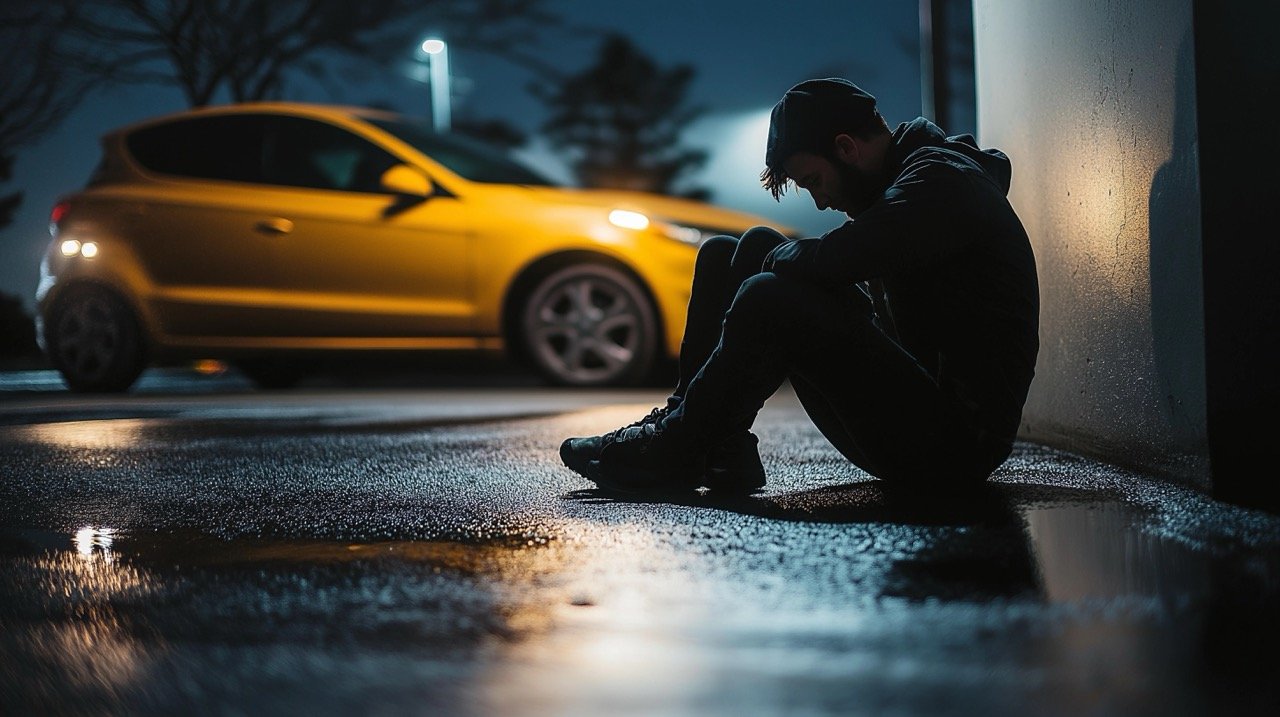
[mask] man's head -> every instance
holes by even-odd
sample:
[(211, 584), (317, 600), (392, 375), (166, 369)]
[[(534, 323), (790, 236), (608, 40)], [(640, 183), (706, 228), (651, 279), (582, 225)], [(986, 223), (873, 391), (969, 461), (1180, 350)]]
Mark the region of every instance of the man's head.
[(778, 200), (791, 180), (810, 193), (818, 209), (832, 208), (851, 214), (860, 211), (883, 192), (887, 179), (884, 175), (884, 156), (891, 137), (887, 125), (875, 107), (875, 98), (846, 80), (834, 78), (808, 80), (792, 87), (773, 108), (765, 159), (767, 168), (760, 174), (763, 185)]

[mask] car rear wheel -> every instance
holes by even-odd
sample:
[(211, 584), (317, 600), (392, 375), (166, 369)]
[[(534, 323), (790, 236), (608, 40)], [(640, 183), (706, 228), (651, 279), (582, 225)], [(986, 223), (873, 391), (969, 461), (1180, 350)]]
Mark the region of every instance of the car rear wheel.
[(599, 264), (578, 264), (550, 273), (536, 284), (522, 310), (521, 331), (524, 352), (551, 382), (561, 385), (586, 386), (629, 385), (644, 380), (653, 366), (659, 345), (658, 324), (652, 302), (636, 280), (619, 270)]
[(58, 301), (49, 317), (48, 347), (50, 359), (72, 390), (83, 392), (114, 392), (127, 390), (136, 380), (145, 366), (145, 348), (140, 325), (134, 313), (122, 298), (108, 289), (87, 285), (72, 288)]

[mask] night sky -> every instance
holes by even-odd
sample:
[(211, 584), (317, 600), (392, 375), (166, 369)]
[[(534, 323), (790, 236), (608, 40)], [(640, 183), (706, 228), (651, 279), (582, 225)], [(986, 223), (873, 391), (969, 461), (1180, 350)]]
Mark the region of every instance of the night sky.
[[(817, 213), (807, 196), (789, 195), (778, 205), (758, 185), (768, 110), (788, 87), (811, 76), (844, 76), (875, 95), (890, 125), (916, 117), (920, 111), (920, 77), (917, 52), (918, 6), (914, 0), (793, 0), (785, 3), (756, 0), (560, 0), (553, 5), (571, 23), (623, 33), (663, 65), (689, 63), (697, 69), (690, 100), (707, 108), (707, 114), (685, 134), (686, 143), (709, 150), (712, 158), (693, 182), (713, 189), (713, 203), (753, 212), (814, 235), (838, 224), (844, 217), (832, 211)], [(48, 212), (59, 195), (80, 189), (98, 158), (98, 137), (115, 126), (186, 108), (177, 88), (137, 86), (107, 89), (92, 94), (62, 126), (39, 143), (19, 150), (12, 181), (0, 186), (0, 194), (20, 190), (26, 194), (13, 224), (0, 230), (0, 292), (15, 294), (32, 306), (40, 256), (48, 242)], [(545, 114), (541, 104), (525, 90), (532, 76), (509, 63), (473, 53), (455, 43), (450, 46), (456, 115), (503, 119), (534, 135)], [(289, 84), (282, 99), (388, 105), (412, 114), (429, 113), (428, 89), (402, 70), (350, 72), (336, 70), (327, 86), (303, 78)], [(542, 57), (573, 72), (594, 62), (598, 37), (560, 32), (541, 40), (534, 48)], [(562, 169), (535, 141), (524, 155), (553, 176), (567, 178)]]

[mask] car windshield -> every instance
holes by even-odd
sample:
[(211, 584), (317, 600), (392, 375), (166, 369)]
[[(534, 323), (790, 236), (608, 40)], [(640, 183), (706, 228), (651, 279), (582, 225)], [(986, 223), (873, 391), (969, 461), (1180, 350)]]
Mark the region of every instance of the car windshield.
[(365, 117), (367, 122), (395, 136), (465, 179), (476, 182), (544, 186), (558, 186), (558, 183), (538, 173), (499, 151), (482, 143), (455, 135), (438, 133), (421, 124), (410, 121), (388, 119), (380, 117)]

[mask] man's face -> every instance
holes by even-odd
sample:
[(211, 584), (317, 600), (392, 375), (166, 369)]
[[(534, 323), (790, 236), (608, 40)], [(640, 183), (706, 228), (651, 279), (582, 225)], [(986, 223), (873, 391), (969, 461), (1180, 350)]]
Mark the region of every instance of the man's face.
[(802, 189), (808, 192), (819, 210), (831, 208), (852, 216), (860, 212), (882, 194), (884, 188), (877, 178), (853, 165), (840, 160), (806, 152), (796, 152), (783, 163), (783, 170)]

